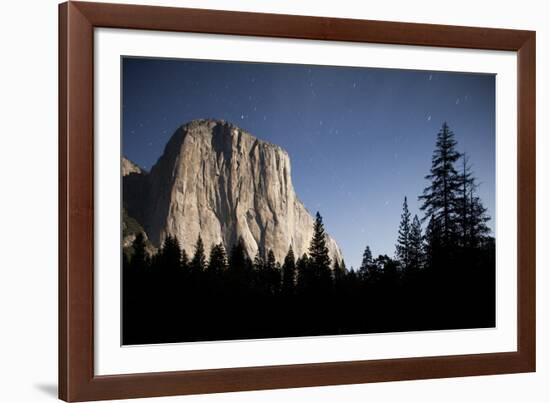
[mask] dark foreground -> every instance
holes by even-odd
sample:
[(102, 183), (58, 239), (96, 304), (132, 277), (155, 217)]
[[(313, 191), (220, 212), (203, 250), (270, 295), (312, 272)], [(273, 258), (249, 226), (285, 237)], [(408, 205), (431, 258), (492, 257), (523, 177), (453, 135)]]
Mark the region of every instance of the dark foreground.
[(495, 327), (495, 265), (493, 244), (472, 256), (462, 256), (453, 263), (446, 262), (406, 272), (399, 268), (392, 259), (382, 256), (373, 260), (370, 272), (333, 271), (331, 276), (324, 278), (298, 259), (293, 280), (285, 280), (284, 267), (263, 265), (258, 268), (250, 259), (234, 257), (221, 272), (205, 266), (204, 270), (195, 272), (190, 266), (165, 267), (159, 262), (133, 264), (125, 259), (123, 277), (123, 345), (242, 339), (250, 339), (452, 329), (485, 328)]

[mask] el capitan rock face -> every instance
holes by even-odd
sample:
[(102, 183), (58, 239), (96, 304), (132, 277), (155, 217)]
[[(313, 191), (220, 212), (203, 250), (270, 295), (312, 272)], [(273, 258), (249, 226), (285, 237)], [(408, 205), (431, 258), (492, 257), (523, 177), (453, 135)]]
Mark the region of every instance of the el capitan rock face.
[(141, 174), (142, 172), (141, 168), (129, 160), (125, 158), (122, 158), (121, 169), (123, 178), (131, 174)]
[[(200, 233), (208, 252), (213, 244), (222, 242), (228, 249), (241, 238), (250, 257), (255, 257), (259, 247), (273, 251), (277, 260), (282, 262), (291, 244), (297, 258), (307, 252), (313, 232), (314, 219), (298, 199), (292, 185), (289, 155), (282, 148), (257, 138), (228, 122), (215, 120), (195, 120), (181, 127), (176, 131), (166, 146), (163, 154), (149, 173), (143, 172), (134, 164), (123, 158), (124, 186), (124, 206), (130, 215), (144, 227), (149, 239), (158, 246), (167, 235), (175, 235), (188, 254), (193, 254), (195, 244)], [(326, 237), (331, 259), (343, 260), (340, 249), (332, 238)]]

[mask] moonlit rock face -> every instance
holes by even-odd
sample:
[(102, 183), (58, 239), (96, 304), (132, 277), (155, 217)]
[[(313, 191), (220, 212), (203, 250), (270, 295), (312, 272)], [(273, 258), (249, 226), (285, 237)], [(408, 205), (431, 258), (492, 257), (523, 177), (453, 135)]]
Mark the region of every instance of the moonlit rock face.
[[(256, 138), (230, 123), (215, 120), (195, 120), (181, 127), (176, 131), (166, 146), (163, 154), (146, 178), (147, 195), (140, 207), (133, 206), (129, 208), (143, 225), (151, 241), (158, 245), (169, 235), (175, 236), (188, 254), (194, 253), (194, 246), (200, 233), (208, 252), (213, 245), (222, 242), (228, 250), (241, 238), (250, 257), (254, 257), (260, 247), (273, 250), (276, 258), (281, 264), (291, 244), (296, 257), (307, 252), (313, 233), (314, 219), (298, 199), (293, 188), (289, 156), (282, 148)], [(326, 237), (331, 259), (342, 260), (342, 253), (333, 238)]]
[(133, 173), (137, 174), (141, 174), (142, 172), (141, 168), (129, 160), (125, 158), (122, 158), (121, 168), (122, 172), (122, 176), (124, 177)]

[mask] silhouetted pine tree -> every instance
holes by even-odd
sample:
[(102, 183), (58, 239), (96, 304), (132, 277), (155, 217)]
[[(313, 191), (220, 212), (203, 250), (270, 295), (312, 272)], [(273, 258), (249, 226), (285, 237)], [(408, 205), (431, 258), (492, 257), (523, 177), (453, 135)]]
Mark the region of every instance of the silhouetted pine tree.
[(276, 268), (277, 261), (276, 260), (273, 250), (270, 249), (267, 254), (266, 264), (266, 268), (269, 270), (272, 270)]
[(184, 271), (187, 271), (189, 268), (189, 259), (186, 251), (184, 250), (186, 249), (181, 249), (181, 266)]
[(139, 271), (143, 271), (147, 268), (148, 264), (148, 255), (146, 251), (146, 247), (144, 234), (140, 232), (136, 236), (132, 244), (133, 253), (131, 257), (130, 262), (132, 270)]
[(347, 293), (352, 295), (356, 293), (361, 281), (357, 273), (353, 267), (351, 267), (349, 271), (347, 271), (345, 279), (345, 289)]
[(210, 255), (208, 260), (207, 271), (210, 275), (221, 276), (227, 269), (228, 264), (226, 252), (222, 242), (213, 246), (211, 250)]
[(292, 246), (289, 246), (289, 249), (285, 257), (284, 262), (282, 268), (282, 293), (285, 295), (293, 295), (294, 291), (296, 279), (296, 263)]
[(403, 210), (401, 215), (401, 219), (399, 228), (398, 233), (395, 256), (399, 262), (401, 269), (405, 271), (409, 269), (410, 267), (411, 241), (410, 243), (411, 230), (410, 213), (408, 209), (407, 198), (405, 196), (403, 204)]
[(344, 279), (346, 275), (346, 271), (347, 271), (345, 263), (343, 260), (340, 262), (335, 258), (334, 257), (333, 271), (333, 275), (335, 284), (337, 284), (341, 283)]
[(178, 241), (175, 236), (168, 235), (164, 240), (157, 262), (159, 269), (166, 271), (179, 271), (181, 268), (181, 249)]
[(270, 249), (267, 255), (267, 257), (264, 270), (265, 274), (265, 280), (268, 292), (271, 295), (275, 294), (279, 291), (281, 283), (281, 268), (279, 264), (276, 260), (273, 251)]
[(392, 288), (396, 286), (399, 277), (399, 273), (398, 271), (400, 263), (386, 255), (379, 255), (374, 262), (377, 267), (377, 271), (381, 274), (381, 279), (384, 283), (383, 285), (388, 288)]
[(458, 177), (459, 185), (459, 195), (457, 198), (456, 205), (457, 213), (459, 217), (459, 223), (460, 243), (462, 247), (467, 247), (469, 242), (470, 224), (470, 194), (474, 187), (474, 179), (471, 172), (471, 168), (468, 164), (468, 159), (465, 153), (461, 157), (461, 171)]
[[(334, 262), (332, 271), (333, 273), (334, 281), (333, 294), (336, 301), (339, 301), (336, 303), (341, 303), (342, 301), (350, 296), (346, 291), (346, 284), (347, 268), (343, 259), (340, 263), (336, 257), (334, 257)], [(338, 310), (335, 306), (332, 306), (333, 309)]]
[(490, 230), (487, 223), (490, 219), (487, 213), (487, 209), (483, 205), (481, 199), (475, 195), (473, 189), (470, 193), (470, 197), (469, 238), (470, 247), (477, 248), (482, 244), (484, 240), (489, 234)]
[(204, 245), (200, 234), (195, 245), (195, 251), (192, 259), (189, 265), (189, 269), (191, 273), (195, 276), (199, 275), (205, 271), (206, 267), (206, 258)]
[(261, 273), (264, 269), (265, 266), (264, 255), (262, 248), (259, 248), (254, 258), (253, 263), (254, 270), (258, 273)]
[(254, 258), (252, 267), (253, 269), (253, 287), (258, 291), (263, 293), (267, 293), (267, 277), (265, 267), (266, 266), (264, 257), (265, 257), (264, 249), (260, 246), (258, 249)]
[(246, 251), (244, 247), (244, 242), (241, 237), (233, 247), (232, 247), (229, 260), (229, 264), (230, 270), (235, 271), (244, 270), (247, 263), (247, 255)]
[(223, 279), (226, 274), (228, 266), (228, 261), (226, 252), (222, 242), (212, 246), (204, 275), (202, 275), (203, 281), (197, 289), (192, 291), (207, 296), (206, 304), (215, 304), (215, 301), (219, 299), (221, 294), (223, 294), (225, 285), (224, 284)]
[(432, 216), (426, 228), (424, 239), (424, 252), (426, 264), (428, 268), (432, 269), (436, 267), (440, 260), (442, 251), (441, 226), (439, 222), (436, 218)]
[(310, 244), (309, 251), (310, 262), (311, 268), (315, 276), (318, 290), (323, 292), (329, 288), (332, 282), (331, 267), (331, 260), (329, 256), (329, 251), (326, 245), (326, 235), (321, 215), (317, 211), (314, 227), (314, 233)]
[(311, 269), (310, 260), (308, 256), (304, 253), (296, 262), (297, 276), (297, 289), (302, 293), (307, 293), (314, 287), (315, 283), (315, 279), (313, 273)]
[(489, 220), (486, 209), (483, 205), (480, 198), (476, 195), (477, 185), (475, 178), (468, 163), (467, 155), (463, 153), (462, 157), (461, 172), (459, 176), (460, 192), (460, 196), (457, 201), (457, 209), (459, 216), (461, 242), (461, 246), (471, 249), (479, 246), (484, 238), (488, 235), (490, 230), (486, 224)]
[(457, 196), (460, 184), (457, 172), (454, 166), (455, 162), (459, 159), (460, 155), (455, 148), (457, 144), (453, 133), (445, 121), (437, 136), (436, 147), (433, 153), (430, 174), (424, 177), (432, 182), (425, 188), (423, 194), (419, 198), (423, 203), (421, 207), (425, 214), (424, 219), (425, 220), (433, 216), (436, 221), (441, 225), (441, 240), (444, 245), (448, 245), (453, 242), (457, 229), (457, 221), (455, 212)]
[(243, 239), (240, 237), (236, 244), (232, 247), (229, 260), (229, 268), (227, 271), (228, 287), (236, 291), (245, 289), (253, 286), (253, 264), (248, 255), (245, 249)]
[(410, 267), (411, 269), (416, 270), (422, 268), (423, 262), (423, 241), (422, 230), (420, 222), (417, 215), (415, 215), (412, 222), (409, 239), (410, 249), (409, 255)]
[(362, 262), (360, 267), (358, 271), (358, 275), (361, 280), (367, 282), (371, 281), (374, 277), (375, 272), (376, 268), (370, 247), (367, 245), (363, 253)]

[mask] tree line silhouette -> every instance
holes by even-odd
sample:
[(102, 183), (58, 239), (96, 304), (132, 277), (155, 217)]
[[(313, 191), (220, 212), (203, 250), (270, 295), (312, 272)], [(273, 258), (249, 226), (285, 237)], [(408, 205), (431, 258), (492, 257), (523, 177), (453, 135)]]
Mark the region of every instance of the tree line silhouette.
[(438, 134), (430, 171), (425, 178), (430, 182), (419, 197), (423, 217), (412, 217), (405, 196), (397, 237), (395, 256), (381, 255), (374, 257), (369, 246), (365, 248), (361, 265), (358, 269), (347, 269), (345, 262), (330, 258), (321, 214), (317, 213), (308, 253), (296, 257), (291, 246), (282, 264), (276, 261), (273, 251), (259, 250), (254, 258), (249, 257), (241, 239), (227, 251), (223, 244), (212, 245), (208, 254), (199, 234), (192, 257), (183, 250), (175, 237), (167, 236), (156, 254), (148, 254), (145, 235), (138, 232), (131, 247), (123, 252), (122, 303), (123, 313), (123, 344), (141, 344), (191, 341), (286, 337), (490, 327), (495, 326), (495, 240), (490, 234), (487, 211), (476, 192), (478, 185), (466, 155), (458, 153), (456, 139), (445, 122)]

